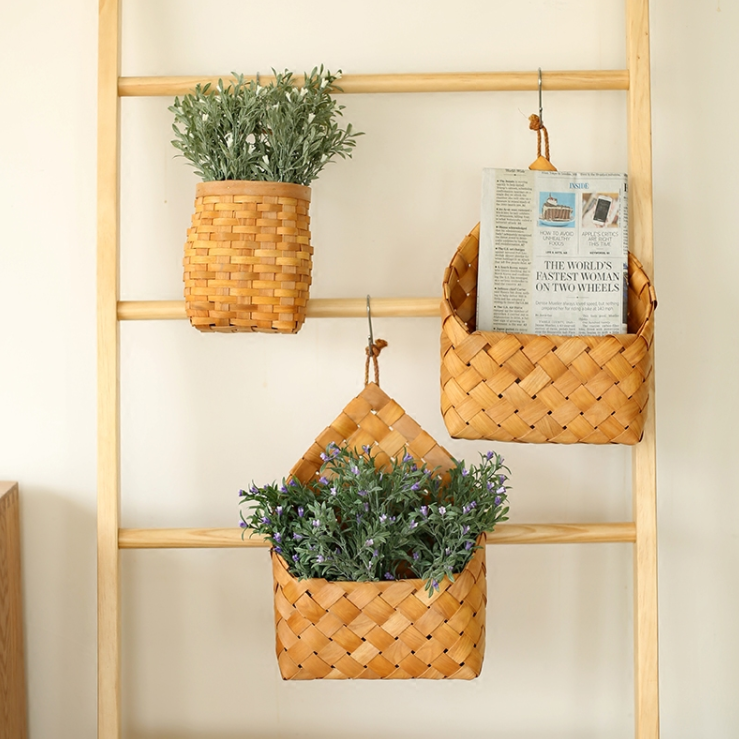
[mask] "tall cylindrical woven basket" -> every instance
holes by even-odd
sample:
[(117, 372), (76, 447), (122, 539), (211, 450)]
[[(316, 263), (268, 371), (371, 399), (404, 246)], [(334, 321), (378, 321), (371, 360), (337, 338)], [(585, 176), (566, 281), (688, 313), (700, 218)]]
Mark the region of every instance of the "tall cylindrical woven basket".
[(442, 305), (441, 366), (441, 408), (446, 427), (454, 438), (528, 442), (636, 444), (642, 438), (652, 367), (653, 312), (656, 306), (655, 292), (640, 262), (629, 253), (628, 334), (599, 336), (545, 336), (475, 331), (479, 237), (479, 223), (460, 245), (444, 275)]
[(205, 332), (253, 332), (296, 333), (304, 322), (311, 281), (312, 255), (309, 225), (310, 187), (287, 183), (239, 181), (199, 182), (196, 189), (195, 209), (188, 234), (183, 262), (186, 312), (193, 326)]

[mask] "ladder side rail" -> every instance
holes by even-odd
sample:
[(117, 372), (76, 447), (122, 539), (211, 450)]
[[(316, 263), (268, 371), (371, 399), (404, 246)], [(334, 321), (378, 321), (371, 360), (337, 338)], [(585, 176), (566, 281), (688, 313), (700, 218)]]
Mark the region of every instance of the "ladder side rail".
[(117, 535), (119, 525), (120, 469), (119, 324), (117, 318), (117, 305), (119, 294), (119, 220), (120, 107), (116, 81), (120, 75), (120, 0), (99, 0), (98, 53), (97, 245), (98, 431), (97, 511), (98, 655), (98, 739), (119, 739), (121, 723), (120, 688), (120, 656), (121, 652), (119, 558)]
[[(652, 375), (644, 437), (632, 452), (632, 483), (633, 515), (636, 525), (636, 541), (634, 545), (634, 656), (635, 734), (637, 739), (659, 739), (659, 726), (657, 560), (656, 444), (655, 425), (654, 373)], [(653, 282), (653, 217), (650, 78), (649, 0), (626, 0), (627, 42), (627, 65), (630, 75), (627, 105), (630, 246)]]

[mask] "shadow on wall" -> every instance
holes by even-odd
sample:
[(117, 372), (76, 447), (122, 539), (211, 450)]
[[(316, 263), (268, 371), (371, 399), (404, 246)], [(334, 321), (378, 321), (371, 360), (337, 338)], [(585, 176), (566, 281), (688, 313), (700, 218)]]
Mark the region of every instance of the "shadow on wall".
[[(30, 728), (31, 735), (54, 736), (62, 720), (66, 736), (88, 736), (95, 728), (96, 661), (96, 524), (93, 492), (89, 492), (90, 506), (83, 506), (78, 503), (87, 493), (46, 487), (26, 486), (19, 481), (26, 652)], [(43, 700), (43, 711), (33, 705)]]

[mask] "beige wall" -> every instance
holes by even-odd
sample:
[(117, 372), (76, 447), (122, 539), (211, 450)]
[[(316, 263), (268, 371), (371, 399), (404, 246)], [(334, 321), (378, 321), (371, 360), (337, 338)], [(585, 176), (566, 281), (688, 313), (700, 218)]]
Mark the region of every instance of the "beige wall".
[[(490, 551), (488, 654), (483, 676), (473, 683), (281, 683), (274, 660), (269, 570), (266, 551), (123, 552), (124, 735), (137, 739), (233, 739), (242, 736), (326, 738), (396, 736), (619, 738), (632, 735), (631, 553), (624, 545), (594, 547), (500, 547)], [(96, 3), (28, 1), (0, 7), (0, 69), (5, 70), (0, 139), (0, 477), (21, 483), (31, 733), (34, 739), (81, 739), (95, 736), (95, 175)], [(668, 739), (739, 735), (739, 683), (737, 489), (732, 431), (739, 404), (736, 387), (739, 250), (736, 246), (732, 179), (739, 13), (735, 4), (652, 1), (656, 280), (659, 304), (657, 368), (662, 726)], [(356, 319), (314, 319), (296, 336), (204, 336), (181, 321), (122, 325), (123, 526), (229, 526), (237, 521), (239, 487), (280, 477), (361, 386), (367, 323)], [(346, 2), (323, 0), (275, 3), (124, 0), (124, 75), (248, 72), (319, 65), (351, 72), (623, 68), (621, 0)], [(526, 118), (539, 105), (534, 93), (346, 97), (346, 118), (365, 132), (351, 161), (330, 165), (313, 188), (314, 297), (433, 296), (457, 244), (477, 220), (482, 166), (527, 167), (536, 151)], [(122, 298), (177, 299), (181, 296), (181, 251), (196, 179), (173, 151), (166, 99), (123, 100)], [(630, 514), (630, 453), (622, 449), (532, 447), (498, 444), (513, 472), (512, 521), (625, 520)], [(382, 387), (456, 456), (472, 459), (489, 445), (449, 440), (438, 411), (438, 323), (432, 319), (376, 319), (374, 329), (391, 344), (382, 357)], [(554, 162), (560, 169), (622, 171), (626, 165), (625, 108), (622, 93), (549, 93), (544, 98)]]

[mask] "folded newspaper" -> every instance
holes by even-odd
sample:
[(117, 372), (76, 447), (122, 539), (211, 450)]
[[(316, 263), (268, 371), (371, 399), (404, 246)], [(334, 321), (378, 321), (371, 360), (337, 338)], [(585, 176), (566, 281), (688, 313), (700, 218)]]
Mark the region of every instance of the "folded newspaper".
[(601, 335), (625, 333), (628, 285), (628, 224), (627, 179), (625, 174), (576, 173), (506, 169), (483, 169), (478, 276), (477, 330), (553, 335)]

